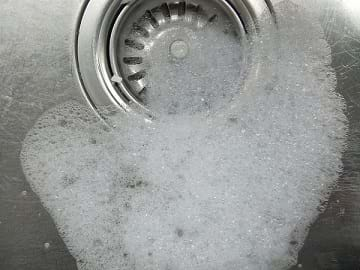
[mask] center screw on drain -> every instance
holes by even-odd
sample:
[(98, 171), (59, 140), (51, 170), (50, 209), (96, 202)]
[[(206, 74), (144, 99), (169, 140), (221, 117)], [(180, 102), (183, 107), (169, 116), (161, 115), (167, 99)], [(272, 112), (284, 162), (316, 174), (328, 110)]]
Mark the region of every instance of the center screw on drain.
[(178, 59), (180, 59), (184, 58), (188, 55), (189, 51), (189, 47), (188, 45), (185, 41), (181, 40), (177, 40), (173, 42), (170, 47), (170, 52), (172, 56)]

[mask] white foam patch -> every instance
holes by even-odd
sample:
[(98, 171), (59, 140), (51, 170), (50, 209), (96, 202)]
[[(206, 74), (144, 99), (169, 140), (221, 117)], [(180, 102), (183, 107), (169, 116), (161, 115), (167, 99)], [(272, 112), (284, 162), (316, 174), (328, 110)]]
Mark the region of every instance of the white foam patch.
[[(178, 270), (285, 269), (295, 261), (309, 225), (317, 215), (321, 201), (325, 200), (341, 169), (341, 155), (344, 148), (347, 126), (342, 97), (335, 93), (336, 81), (334, 72), (330, 66), (330, 50), (323, 38), (321, 27), (310, 15), (293, 5), (285, 4), (278, 7), (279, 28), (256, 41), (253, 48), (254, 58), (244, 81), (231, 83), (241, 85), (238, 95), (226, 102), (227, 106), (217, 106), (204, 111), (194, 110), (192, 114), (176, 113), (163, 113), (151, 124), (133, 115), (117, 115), (110, 117), (118, 126), (112, 130), (102, 127), (85, 107), (73, 102), (63, 104), (45, 113), (28, 134), (23, 144), (21, 159), (27, 178), (54, 219), (72, 253), (78, 260), (80, 269), (164, 269)], [(229, 85), (213, 85), (211, 79), (206, 86), (207, 91), (227, 92)], [(226, 70), (216, 70), (217, 77), (227, 78)], [(234, 57), (238, 57), (240, 52), (233, 50)]]
[(238, 43), (239, 38), (235, 37), (231, 27), (229, 23), (219, 22), (219, 24), (210, 24), (200, 31), (196, 31), (189, 29), (184, 30), (188, 38), (185, 43), (189, 48), (189, 53), (184, 59), (176, 60), (167, 58), (166, 48), (161, 44), (160, 48), (155, 47), (151, 53), (151, 64), (147, 72), (147, 79), (149, 82), (146, 100), (152, 112), (175, 114), (191, 113), (208, 110), (213, 111), (227, 105), (233, 98), (239, 94), (241, 88), (241, 84), (246, 74), (246, 68), (248, 65), (248, 60), (246, 56), (249, 52), (249, 45), (244, 38), (242, 44)]

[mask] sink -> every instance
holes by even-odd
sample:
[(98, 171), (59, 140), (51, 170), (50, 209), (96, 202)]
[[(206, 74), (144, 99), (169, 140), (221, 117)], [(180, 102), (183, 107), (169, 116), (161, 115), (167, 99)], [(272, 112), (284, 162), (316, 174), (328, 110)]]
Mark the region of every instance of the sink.
[[(82, 245), (68, 238), (70, 229), (64, 226), (51, 201), (53, 194), (42, 192), (38, 181), (42, 176), (29, 176), (20, 157), (34, 132), (34, 128), (48, 129), (52, 124), (39, 128), (48, 115), (56, 115), (56, 108), (84, 108), (86, 117), (97, 123), (101, 135), (89, 128), (96, 138), (89, 142), (100, 146), (99, 139), (114, 135), (110, 130), (124, 124), (113, 119), (118, 115), (128, 115), (147, 124), (170, 118), (166, 124), (173, 138), (177, 136), (176, 125), (178, 117), (208, 119), (209, 112), (216, 112), (215, 127), (242, 125), (241, 113), (248, 112), (263, 102), (256, 99), (261, 90), (274, 89), (283, 82), (287, 75), (283, 68), (271, 82), (263, 85), (261, 78), (270, 77), (277, 66), (275, 59), (287, 59), (279, 48), (286, 46), (267, 34), (281, 32), (281, 22), (286, 18), (291, 25), (292, 18), (284, 16), (284, 3), (305, 8), (321, 29), (328, 46), (330, 55), (324, 55), (324, 59), (330, 59), (326, 69), (332, 72), (324, 81), (332, 80), (339, 104), (343, 104), (347, 133), (341, 159), (342, 167), (335, 180), (324, 180), (329, 191), (311, 212), (310, 217), (290, 242), (290, 258), (298, 258), (290, 263), (276, 257), (272, 265), (261, 269), (299, 269), (357, 269), (360, 264), (359, 226), (360, 222), (360, 76), (360, 5), (357, 1), (319, 0), (314, 1), (298, 0), (256, 0), (172, 1), (164, 6), (164, 1), (153, 0), (149, 1), (67, 0), (55, 2), (48, 0), (3, 0), (0, 4), (0, 76), (1, 80), (0, 101), (0, 269), (100, 269), (98, 265), (86, 260), (87, 256), (112, 255), (111, 249), (101, 248), (101, 241), (95, 241), (96, 252), (90, 248), (81, 251)], [(213, 60), (198, 40), (191, 35), (202, 28), (216, 29), (201, 37), (208, 45), (213, 39)], [(240, 61), (232, 62), (234, 46), (221, 51), (225, 38), (215, 38), (223, 35), (230, 40), (241, 40), (241, 54), (236, 55)], [(197, 91), (204, 84), (212, 90), (219, 85), (227, 85), (227, 89), (251, 89), (247, 92), (228, 91), (202, 96)], [(229, 113), (231, 101), (240, 94), (240, 110), (228, 117), (225, 124), (221, 120), (222, 114)], [(187, 239), (189, 229), (177, 227), (173, 229), (176, 239)], [(239, 69), (239, 73), (226, 73), (229, 79), (217, 77), (216, 66), (233, 71)], [(257, 134), (247, 135), (248, 129), (245, 125), (238, 133), (252, 143)], [(137, 181), (126, 188), (147, 188), (146, 181)], [(191, 67), (181, 68), (184, 63), (197, 55), (199, 60)], [(126, 260), (140, 248), (118, 254)], [(289, 36), (298, 40), (289, 44), (303, 48), (299, 38), (293, 33)], [(257, 140), (256, 150), (264, 146), (267, 137)], [(271, 187), (266, 187), (270, 195), (263, 198), (264, 202), (272, 202)], [(305, 17), (297, 26), (301, 34), (306, 24)], [(187, 76), (187, 81), (177, 76), (190, 70), (194, 73)], [(61, 160), (61, 155), (50, 157), (52, 165)], [(45, 152), (40, 143), (34, 142), (35, 149)], [(315, 37), (310, 35), (303, 38), (303, 44), (312, 44), (308, 37)], [(236, 261), (222, 269), (236, 269)], [(246, 258), (255, 265), (256, 255)], [(35, 166), (46, 168), (47, 164), (39, 165), (38, 160), (34, 160)], [(182, 260), (173, 259), (181, 270)], [(59, 121), (60, 131), (68, 123)], [(158, 71), (152, 63), (167, 69)], [(157, 258), (150, 250), (144, 255)], [(269, 95), (268, 104), (277, 104)], [(182, 104), (176, 102), (186, 94)], [(206, 74), (199, 75), (200, 70), (207, 70)], [(296, 76), (290, 85), (296, 86)], [(163, 269), (178, 269), (173, 265)], [(294, 65), (287, 63), (289, 72)], [(88, 229), (84, 226), (79, 228), (80, 232)], [(307, 82), (301, 79), (299, 87)], [(215, 233), (213, 238), (222, 239)], [(197, 78), (194, 83), (188, 78)], [(177, 90), (169, 94), (170, 88)], [(267, 110), (262, 117), (271, 113)], [(253, 78), (247, 85), (247, 78)], [(289, 113), (289, 119), (296, 116)], [(189, 88), (189, 93), (181, 91)], [(199, 126), (204, 127), (201, 119)], [(313, 197), (309, 197), (309, 206)], [(223, 58), (215, 59), (220, 54)]]

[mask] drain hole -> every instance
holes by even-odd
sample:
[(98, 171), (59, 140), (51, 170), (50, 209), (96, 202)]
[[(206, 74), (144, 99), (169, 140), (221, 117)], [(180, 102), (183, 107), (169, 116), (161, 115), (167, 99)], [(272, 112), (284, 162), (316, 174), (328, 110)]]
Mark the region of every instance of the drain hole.
[(139, 91), (138, 95), (140, 96), (144, 96), (147, 90), (147, 87), (145, 87)]
[(195, 12), (198, 13), (199, 13), (201, 9), (200, 5), (197, 5), (195, 8)]
[(210, 23), (215, 22), (218, 18), (219, 17), (215, 14), (209, 18), (208, 22)]
[(136, 34), (138, 34), (144, 37), (148, 38), (150, 35), (148, 31), (144, 28), (136, 23), (134, 23), (132, 28), (132, 32)]
[(137, 65), (142, 63), (143, 62), (143, 58), (141, 57), (125, 57), (124, 59), (123, 57), (123, 61), (125, 64), (132, 65)]
[(171, 12), (172, 15), (175, 15), (179, 17), (184, 16), (185, 14), (186, 5), (185, 2), (182, 2), (178, 3), (173, 3), (169, 4), (169, 8)]
[(128, 80), (131, 81), (137, 81), (142, 79), (146, 76), (146, 72), (147, 71), (144, 70), (140, 71), (136, 73), (129, 76), (128, 75)]
[(169, 5), (168, 7), (167, 3), (165, 3), (160, 6), (161, 12), (162, 12), (164, 17), (168, 20), (170, 20), (171, 15), (170, 14)]
[(139, 50), (142, 50), (146, 47), (143, 44), (130, 39), (126, 39), (125, 41), (125, 45), (132, 48)]
[(200, 8), (199, 4), (198, 6), (197, 6), (193, 4), (189, 3), (188, 5), (187, 3), (187, 10), (192, 13), (198, 13), (198, 12)]
[(149, 21), (151, 25), (155, 28), (158, 28), (159, 27), (159, 23), (158, 22), (151, 12), (152, 11), (147, 10), (144, 16), (145, 19)]
[(167, 6), (169, 6), (170, 13), (174, 15), (178, 15), (178, 3), (171, 3)]

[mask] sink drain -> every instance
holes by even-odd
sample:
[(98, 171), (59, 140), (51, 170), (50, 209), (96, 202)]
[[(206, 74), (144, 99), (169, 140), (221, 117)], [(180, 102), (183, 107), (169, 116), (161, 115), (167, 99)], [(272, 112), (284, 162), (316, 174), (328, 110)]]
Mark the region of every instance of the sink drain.
[(146, 96), (149, 90), (148, 71), (154, 64), (151, 60), (155, 57), (175, 64), (189, 57), (192, 51), (191, 40), (197, 32), (207, 28), (211, 28), (231, 34), (238, 40), (248, 40), (262, 29), (258, 19), (264, 12), (273, 13), (271, 5), (266, 0), (190, 0), (186, 1), (162, 0), (90, 0), (84, 4), (77, 22), (77, 28), (75, 40), (75, 65), (78, 79), (84, 94), (92, 107), (99, 113), (104, 107), (113, 106), (128, 111), (140, 109), (147, 112)]

